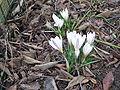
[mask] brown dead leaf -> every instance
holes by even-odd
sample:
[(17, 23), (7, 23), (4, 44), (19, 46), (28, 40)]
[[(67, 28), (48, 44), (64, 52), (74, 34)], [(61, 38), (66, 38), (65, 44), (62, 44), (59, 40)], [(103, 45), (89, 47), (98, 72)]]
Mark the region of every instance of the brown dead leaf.
[(85, 78), (82, 82), (84, 84), (89, 82), (89, 79)]
[(33, 58), (29, 57), (25, 55), (23, 55), (23, 57), (24, 59), (22, 60), (28, 64), (39, 64), (43, 62), (36, 60)]
[(7, 75), (11, 76), (11, 74), (9, 70), (4, 63), (0, 62), (0, 69), (4, 71)]
[(75, 77), (66, 71), (61, 69), (59, 69), (61, 70), (57, 69), (56, 69), (59, 74), (58, 77), (62, 78), (63, 79), (73, 79)]
[(93, 84), (97, 84), (97, 82), (94, 78), (90, 78), (90, 80)]
[(29, 51), (21, 51), (23, 55), (33, 58), (35, 58), (35, 51), (32, 50), (32, 51), (27, 52)]
[(78, 76), (76, 77), (75, 77), (69, 82), (67, 87), (65, 88), (67, 89), (74, 86), (75, 85), (80, 84), (78, 83), (83, 82), (81, 81), (85, 79), (85, 77), (83, 76)]
[(14, 85), (12, 86), (5, 90), (17, 90), (17, 85)]
[(116, 63), (120, 60), (116, 59), (112, 60), (114, 61), (109, 62), (106, 66), (107, 67)]
[(106, 18), (107, 18), (111, 15), (116, 13), (120, 13), (120, 10), (118, 9), (117, 9), (113, 11), (108, 10), (101, 13), (96, 16), (102, 16)]
[(47, 77), (44, 83), (44, 90), (58, 90), (57, 86), (56, 85), (55, 81), (53, 77)]
[(111, 72), (107, 73), (107, 74), (103, 80), (103, 90), (109, 90), (110, 86), (111, 87), (114, 80), (114, 77), (112, 72)]
[(21, 84), (20, 87), (21, 89), (26, 90), (39, 90), (40, 88), (40, 84), (37, 82), (31, 82), (33, 83), (25, 84)]
[(82, 31), (83, 30), (84, 30), (92, 24), (88, 22), (86, 23), (85, 23), (79, 27), (78, 28), (78, 32)]
[(84, 84), (89, 82), (90, 80), (93, 84), (97, 84), (97, 82), (94, 78), (88, 77), (86, 77), (82, 82), (83, 84), (84, 82)]
[(43, 70), (43, 71), (47, 69), (56, 65), (57, 64), (59, 63), (56, 61), (55, 62), (51, 62), (39, 65), (35, 65), (35, 68), (38, 69)]

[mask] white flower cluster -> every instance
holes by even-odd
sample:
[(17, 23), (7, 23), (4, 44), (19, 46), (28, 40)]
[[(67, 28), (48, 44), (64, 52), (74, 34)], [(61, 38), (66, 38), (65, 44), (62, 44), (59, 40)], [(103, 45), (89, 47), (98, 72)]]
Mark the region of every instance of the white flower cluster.
[[(75, 55), (77, 59), (80, 53), (80, 48), (83, 46), (83, 51), (84, 55), (86, 56), (92, 51), (93, 47), (92, 43), (94, 42), (95, 36), (95, 32), (92, 33), (92, 32), (87, 33), (87, 36), (85, 35), (80, 34), (75, 31), (71, 32), (68, 32), (67, 30), (67, 36), (68, 42), (69, 44), (74, 46), (75, 54)], [(67, 21), (69, 17), (68, 9), (67, 8), (59, 13), (61, 14), (61, 15), (63, 19), (61, 19), (54, 14), (53, 13), (52, 17), (55, 23), (54, 26), (58, 26), (56, 27), (61, 28), (63, 26), (64, 22), (64, 20)], [(57, 35), (55, 38), (51, 38), (51, 40), (49, 40), (49, 44), (55, 49), (61, 51), (59, 52), (63, 53), (62, 38), (61, 36), (60, 39)], [(83, 44), (85, 43), (84, 47), (83, 45)]]
[[(54, 14), (53, 13), (52, 17), (55, 23), (54, 26), (56, 26), (60, 28), (63, 26), (64, 22), (64, 21), (65, 20), (61, 19)], [(68, 9), (66, 7), (66, 9), (60, 12), (61, 16), (66, 20), (67, 20), (69, 16)]]
[[(80, 49), (84, 42), (85, 42), (86, 36), (86, 35), (81, 36), (83, 35), (80, 34), (75, 32), (77, 31), (72, 31), (74, 32), (67, 32), (67, 38), (70, 45), (71, 43), (74, 47), (75, 51), (75, 56), (78, 57), (80, 53)], [(93, 48), (92, 42), (93, 44), (95, 37), (95, 32), (91, 33), (92, 32), (88, 33), (87, 34), (87, 40), (84, 46), (83, 47), (83, 52), (86, 57), (92, 50)]]
[[(77, 31), (72, 31), (74, 32), (67, 32), (67, 38), (70, 45), (72, 44), (74, 46), (75, 52), (75, 56), (78, 57), (80, 53), (80, 49), (84, 43), (86, 39), (86, 42), (84, 46), (83, 47), (83, 52), (86, 57), (92, 50), (93, 48), (92, 42), (93, 43), (95, 39), (95, 32), (91, 33), (92, 32), (88, 33), (87, 34), (87, 38), (86, 35), (81, 36), (83, 35), (80, 34), (75, 32)], [(51, 38), (51, 41), (50, 39), (49, 43), (54, 49), (58, 50), (63, 53), (62, 42), (62, 38), (59, 38), (57, 35), (55, 38)]]

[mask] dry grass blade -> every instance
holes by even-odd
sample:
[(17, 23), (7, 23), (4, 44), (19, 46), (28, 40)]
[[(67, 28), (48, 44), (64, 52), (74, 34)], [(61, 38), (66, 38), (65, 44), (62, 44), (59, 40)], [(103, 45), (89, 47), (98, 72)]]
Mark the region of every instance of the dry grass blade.
[(45, 70), (56, 65), (57, 64), (59, 63), (56, 61), (55, 62), (51, 62), (39, 65), (35, 65), (35, 67), (36, 69)]
[(97, 50), (98, 50), (104, 53), (105, 54), (110, 55), (108, 54), (111, 54), (106, 51), (100, 48), (96, 47), (93, 48)]
[(22, 60), (28, 64), (39, 64), (43, 62), (36, 60), (33, 58), (29, 57), (25, 55), (23, 55), (24, 60)]

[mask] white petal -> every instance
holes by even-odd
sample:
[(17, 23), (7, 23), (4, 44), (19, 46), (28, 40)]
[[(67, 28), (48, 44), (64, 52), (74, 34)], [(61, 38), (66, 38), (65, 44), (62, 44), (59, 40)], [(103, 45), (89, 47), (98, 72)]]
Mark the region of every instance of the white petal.
[(59, 38), (57, 35), (55, 38), (51, 38), (51, 41), (50, 39), (49, 43), (53, 48), (62, 52), (63, 51), (62, 48), (62, 38)]
[(84, 42), (86, 37), (85, 35), (83, 36), (80, 34), (78, 32), (72, 40), (72, 43), (74, 47), (74, 48), (79, 49), (80, 49)]
[(66, 20), (67, 20), (69, 16), (67, 7), (66, 9), (60, 12), (61, 16)]
[(53, 13), (52, 17), (55, 23), (60, 19), (54, 14)]
[(90, 31), (88, 34), (87, 32), (87, 42), (91, 44), (94, 42), (95, 38), (95, 32), (91, 33)]
[(55, 49), (58, 50), (58, 49), (51, 40), (50, 42), (49, 40), (49, 44)]
[(58, 23), (58, 27), (62, 28), (61, 27), (63, 26), (64, 22), (64, 20), (60, 19)]
[(63, 26), (64, 22), (64, 20), (60, 19), (54, 14), (53, 13), (52, 17), (55, 23), (54, 26), (57, 26), (61, 28)]
[(84, 45), (83, 50), (83, 52), (86, 57), (92, 50), (93, 48), (93, 46), (88, 43), (88, 42)]
[(57, 36), (56, 35), (55, 39), (57, 43), (57, 45), (61, 51), (62, 48), (62, 38), (60, 38)]
[(67, 30), (67, 38), (70, 45), (72, 43), (72, 39), (75, 40), (76, 32), (77, 31), (69, 32)]

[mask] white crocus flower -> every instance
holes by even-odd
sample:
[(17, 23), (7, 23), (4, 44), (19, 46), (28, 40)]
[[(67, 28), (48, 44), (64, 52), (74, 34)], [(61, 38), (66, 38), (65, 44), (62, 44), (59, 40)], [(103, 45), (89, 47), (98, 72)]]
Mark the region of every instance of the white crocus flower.
[(72, 43), (75, 49), (75, 56), (78, 57), (80, 52), (79, 50), (83, 44), (85, 40), (86, 36), (87, 35), (83, 35), (82, 37), (82, 35), (78, 33), (74, 36), (76, 37), (72, 37)]
[(91, 44), (87, 42), (83, 47), (83, 52), (86, 57), (92, 50), (93, 48), (93, 44), (92, 46)]
[(91, 44), (94, 42), (95, 38), (95, 32), (91, 33), (90, 31), (88, 34), (87, 32), (87, 42)]
[(66, 9), (60, 12), (61, 16), (66, 20), (67, 20), (69, 16), (68, 9), (66, 7)]
[(49, 43), (54, 49), (58, 50), (63, 53), (62, 42), (62, 38), (59, 38), (57, 35), (55, 38), (51, 38), (49, 41)]
[(76, 35), (76, 31), (70, 32), (67, 31), (67, 38), (70, 45), (71, 45), (72, 41), (72, 40), (75, 36)]
[(60, 28), (63, 26), (64, 22), (65, 21), (59, 18), (54, 14), (53, 13), (52, 17), (55, 23), (54, 26), (56, 26)]

